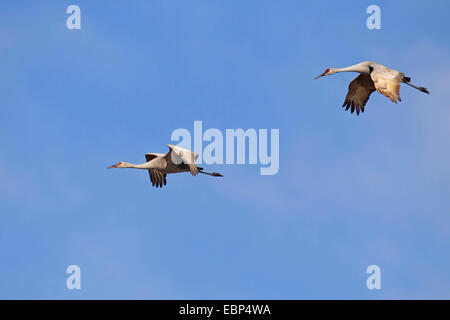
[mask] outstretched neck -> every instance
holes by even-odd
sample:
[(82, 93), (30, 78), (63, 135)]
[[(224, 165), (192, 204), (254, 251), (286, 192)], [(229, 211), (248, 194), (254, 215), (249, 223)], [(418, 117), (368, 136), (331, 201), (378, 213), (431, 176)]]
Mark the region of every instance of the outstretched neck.
[(336, 72), (334, 73), (343, 72), (355, 72), (364, 73), (368, 73), (368, 68), (359, 64), (351, 66), (342, 68), (335, 68), (332, 70)]
[(139, 164), (125, 163), (123, 167), (123, 168), (127, 168), (144, 169), (149, 169), (150, 167), (148, 163)]

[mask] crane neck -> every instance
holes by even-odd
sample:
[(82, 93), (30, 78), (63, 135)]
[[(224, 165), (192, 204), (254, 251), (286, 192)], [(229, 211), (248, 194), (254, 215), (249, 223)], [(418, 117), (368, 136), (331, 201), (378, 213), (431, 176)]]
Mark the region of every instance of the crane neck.
[(124, 164), (126, 165), (125, 168), (129, 168), (142, 169), (150, 169), (150, 167), (148, 163), (136, 164), (128, 163)]
[(367, 67), (360, 64), (355, 64), (357, 65), (354, 65), (342, 68), (334, 68), (334, 70), (336, 73), (341, 72), (354, 72), (365, 73), (369, 73), (369, 71)]

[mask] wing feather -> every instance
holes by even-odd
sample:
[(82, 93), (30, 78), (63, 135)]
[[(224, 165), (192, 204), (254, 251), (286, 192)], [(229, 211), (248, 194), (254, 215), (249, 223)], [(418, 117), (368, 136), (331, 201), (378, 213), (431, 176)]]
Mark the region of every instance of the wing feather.
[(194, 176), (198, 174), (198, 169), (195, 163), (195, 161), (198, 157), (199, 156), (195, 153), (191, 151), (177, 146), (169, 145), (170, 150), (169, 151), (166, 157), (176, 165), (180, 166), (184, 164), (188, 166), (189, 168), (190, 173)]
[(348, 92), (342, 107), (346, 107), (345, 111), (350, 108), (352, 113), (356, 110), (358, 116), (360, 112), (364, 112), (364, 108), (372, 92), (376, 90), (373, 82), (370, 76), (366, 74), (361, 74), (350, 82)]
[(400, 94), (400, 86), (401, 82), (404, 77), (404, 74), (398, 71), (390, 69), (384, 66), (377, 64), (372, 65), (373, 69), (370, 76), (374, 83), (376, 90), (391, 100), (392, 102), (397, 103), (397, 101), (401, 101)]
[(148, 153), (145, 154), (146, 160), (148, 162), (156, 158), (157, 156), (156, 154)]
[(166, 177), (166, 173), (163, 173), (161, 170), (157, 169), (148, 169), (150, 179), (152, 183), (152, 186), (155, 186), (156, 188), (160, 187), (161, 189), (167, 182)]

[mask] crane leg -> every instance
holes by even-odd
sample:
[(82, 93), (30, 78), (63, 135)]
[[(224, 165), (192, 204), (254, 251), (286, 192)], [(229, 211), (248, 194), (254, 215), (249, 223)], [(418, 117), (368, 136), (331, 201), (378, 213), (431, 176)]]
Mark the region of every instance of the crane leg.
[(422, 92), (429, 94), (429, 91), (424, 87), (419, 87), (414, 85), (410, 83), (411, 79), (410, 77), (404, 77), (402, 81), (404, 83)]

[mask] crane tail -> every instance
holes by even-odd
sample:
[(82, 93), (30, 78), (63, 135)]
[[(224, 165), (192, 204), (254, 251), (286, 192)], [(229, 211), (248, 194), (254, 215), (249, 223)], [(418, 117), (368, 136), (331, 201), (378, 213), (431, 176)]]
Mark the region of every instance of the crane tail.
[(430, 92), (424, 87), (419, 87), (414, 85), (410, 83), (411, 79), (410, 77), (404, 77), (402, 82), (420, 91), (425, 93), (430, 94)]

